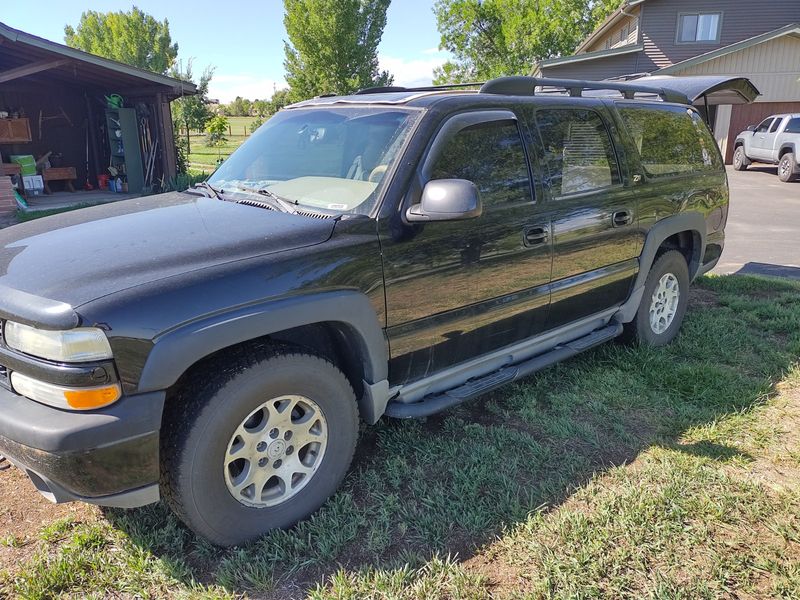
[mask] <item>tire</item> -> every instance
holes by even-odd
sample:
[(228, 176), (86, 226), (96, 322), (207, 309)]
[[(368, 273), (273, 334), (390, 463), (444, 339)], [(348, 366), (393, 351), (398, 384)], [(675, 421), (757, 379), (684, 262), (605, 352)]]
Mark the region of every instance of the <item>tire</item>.
[(202, 382), (188, 386), (168, 403), (161, 446), (162, 466), (161, 491), (172, 510), (192, 531), (219, 546), (240, 545), (277, 528), (287, 528), (311, 515), (337, 490), (347, 471), (354, 453), (358, 430), (358, 413), (353, 389), (342, 372), (328, 360), (291, 346), (247, 346), (227, 353), (225, 363), (209, 362), (204, 372), (214, 373)]
[[(643, 296), (638, 310), (633, 320), (625, 325), (623, 338), (627, 341), (653, 347), (663, 346), (671, 342), (679, 331), (688, 305), (689, 277), (687, 262), (683, 255), (675, 250), (669, 250), (657, 257), (650, 270), (645, 283)], [(670, 287), (677, 286), (677, 297), (673, 299)], [(651, 319), (651, 309), (657, 311), (653, 319)]]
[(741, 145), (736, 147), (733, 157), (733, 166), (736, 171), (745, 171), (749, 165), (750, 162), (745, 153), (744, 147)]
[(797, 164), (795, 160), (795, 155), (792, 153), (787, 153), (782, 156), (778, 166), (778, 176), (780, 180), (785, 183), (793, 181), (797, 173)]

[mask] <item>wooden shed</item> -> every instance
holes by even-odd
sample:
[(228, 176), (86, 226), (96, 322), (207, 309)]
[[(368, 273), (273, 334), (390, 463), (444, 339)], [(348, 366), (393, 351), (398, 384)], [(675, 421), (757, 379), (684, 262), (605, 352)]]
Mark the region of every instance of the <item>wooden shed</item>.
[[(49, 188), (75, 187), (101, 189), (107, 186), (105, 178), (115, 172), (125, 183), (125, 189), (131, 193), (140, 193), (157, 187), (176, 175), (176, 153), (169, 102), (181, 96), (196, 94), (196, 88), (192, 84), (90, 54), (20, 31), (0, 23), (0, 164), (0, 177), (20, 174), (19, 156), (33, 156), (38, 163), (37, 171)], [(41, 190), (29, 189), (28, 194), (38, 194)]]

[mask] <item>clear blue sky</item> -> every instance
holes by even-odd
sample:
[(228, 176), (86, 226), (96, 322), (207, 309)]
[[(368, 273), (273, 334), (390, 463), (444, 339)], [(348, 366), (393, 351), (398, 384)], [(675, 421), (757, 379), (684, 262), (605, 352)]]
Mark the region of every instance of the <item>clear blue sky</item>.
[[(210, 96), (226, 102), (239, 95), (252, 99), (271, 97), (274, 85), (283, 85), (283, 42), (286, 38), (283, 22), (283, 2), (279, 0), (244, 1), (184, 0), (177, 2), (165, 0), (140, 0), (134, 4), (159, 19), (168, 18), (172, 37), (179, 45), (179, 59), (194, 58), (195, 72), (210, 64), (216, 67)], [(388, 13), (388, 21), (379, 50), (381, 65), (395, 75), (395, 84), (405, 85), (430, 83), (433, 68), (445, 60), (448, 54), (438, 51), (439, 38), (432, 10), (433, 0), (393, 0)], [(133, 3), (108, 0), (95, 0), (83, 3), (72, 0), (44, 0), (34, 3), (17, 0), (1, 0), (0, 21), (10, 26), (61, 43), (64, 39), (63, 29), (66, 24), (77, 25), (83, 10), (91, 9), (101, 11), (129, 10)]]

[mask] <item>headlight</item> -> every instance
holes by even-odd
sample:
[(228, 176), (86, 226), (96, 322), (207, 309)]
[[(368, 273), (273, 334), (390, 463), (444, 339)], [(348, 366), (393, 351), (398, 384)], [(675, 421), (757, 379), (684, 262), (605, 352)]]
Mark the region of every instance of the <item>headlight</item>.
[(111, 348), (103, 331), (97, 328), (79, 328), (62, 331), (49, 331), (10, 321), (6, 321), (4, 329), (5, 340), (8, 346), (29, 355), (61, 362), (85, 362), (112, 358)]
[(121, 396), (121, 390), (119, 384), (114, 384), (100, 387), (88, 388), (70, 388), (40, 381), (14, 371), (11, 375), (11, 384), (15, 392), (32, 400), (58, 408), (72, 410), (90, 410), (106, 406), (118, 400)]

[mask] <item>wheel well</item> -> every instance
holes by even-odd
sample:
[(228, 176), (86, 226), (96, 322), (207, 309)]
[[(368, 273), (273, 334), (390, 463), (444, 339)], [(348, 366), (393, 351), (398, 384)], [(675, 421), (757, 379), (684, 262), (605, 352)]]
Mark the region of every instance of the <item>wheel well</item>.
[(691, 277), (693, 277), (699, 267), (700, 261), (700, 247), (701, 243), (700, 236), (696, 231), (683, 231), (674, 234), (664, 240), (661, 244), (656, 254), (656, 258), (665, 252), (671, 250), (677, 250), (683, 255), (688, 265)]
[(219, 350), (199, 360), (190, 366), (167, 392), (167, 402), (176, 396), (178, 391), (195, 378), (224, 361), (230, 362), (232, 352), (275, 342), (287, 343), (312, 352), (329, 360), (341, 370), (353, 388), (356, 398), (360, 399), (364, 391), (363, 386), (365, 374), (361, 345), (357, 334), (344, 323), (334, 322), (321, 322), (293, 328), (245, 341)]
[(741, 140), (736, 140), (734, 146), (734, 148), (736, 148), (744, 146), (744, 142)]
[(779, 151), (779, 159), (783, 157), (786, 154), (790, 153), (794, 153), (794, 149), (792, 147), (786, 146)]

